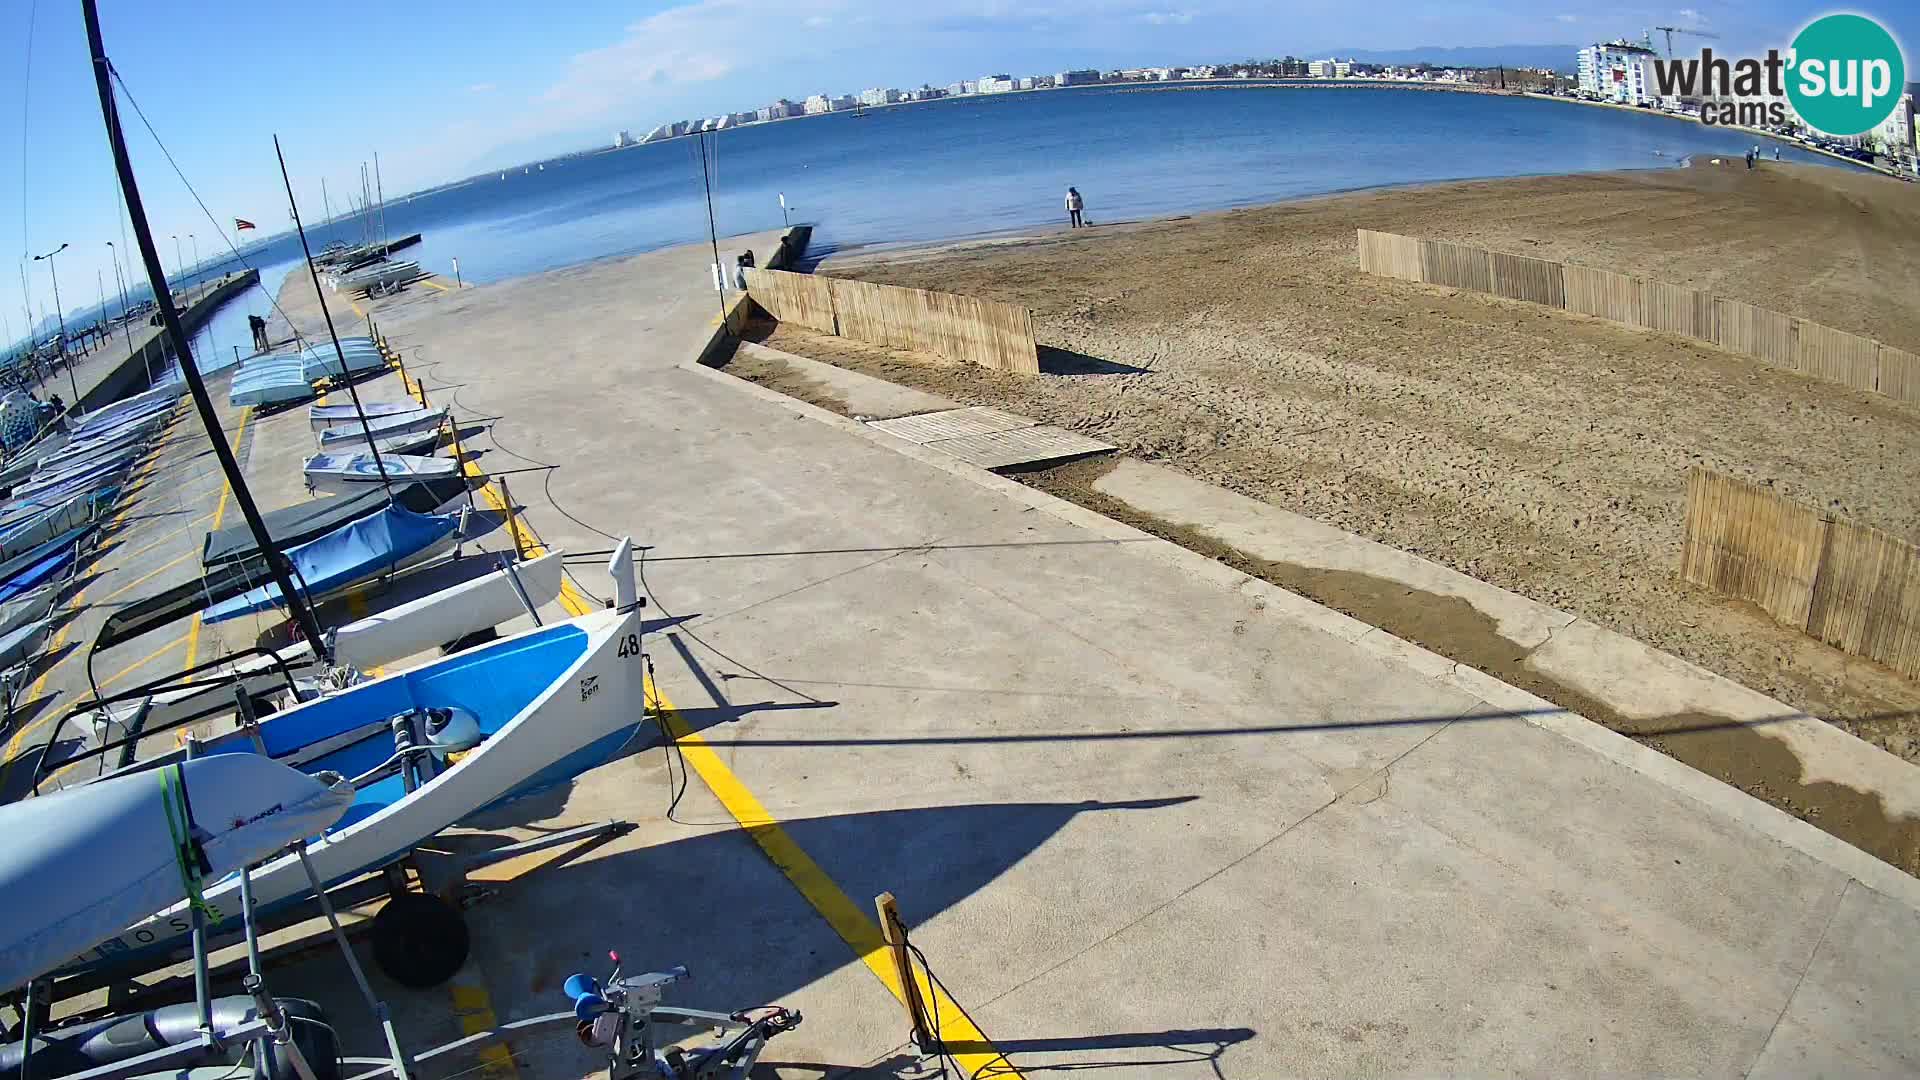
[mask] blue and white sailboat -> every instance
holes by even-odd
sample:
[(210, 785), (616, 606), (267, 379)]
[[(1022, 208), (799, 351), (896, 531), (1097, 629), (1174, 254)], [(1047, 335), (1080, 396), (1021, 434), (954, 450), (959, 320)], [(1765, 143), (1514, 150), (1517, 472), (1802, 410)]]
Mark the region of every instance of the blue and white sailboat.
[[(550, 788), (612, 757), (634, 738), (645, 716), (641, 610), (629, 539), (619, 545), (608, 567), (616, 588), (613, 607), (528, 631), (264, 717), (257, 724), (196, 745), (196, 756), (263, 755), (317, 777), (330, 771), (353, 779), (353, 805), (306, 848), (322, 884), (329, 886), (392, 863), (424, 840), (480, 811)], [(182, 905), (147, 916), (102, 941), (68, 968), (74, 971), (168, 952), (183, 945), (190, 925)], [(308, 881), (297, 859), (287, 855), (255, 870), (250, 885), (259, 910), (266, 913), (307, 896)], [(239, 910), (238, 879), (228, 878), (205, 888), (206, 903), (228, 920)]]

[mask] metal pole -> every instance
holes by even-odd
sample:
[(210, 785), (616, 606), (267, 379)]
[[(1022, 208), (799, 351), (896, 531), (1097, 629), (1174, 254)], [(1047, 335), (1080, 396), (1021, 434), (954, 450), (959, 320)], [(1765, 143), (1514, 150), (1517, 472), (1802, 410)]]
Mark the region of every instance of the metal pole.
[(383, 486), (391, 499), (392, 490), (388, 475), (352, 378), (321, 286), (298, 210), (278, 139), (276, 133), (275, 138), (276, 153), (289, 199), (292, 213), (307, 265), (341, 368), (341, 379), (346, 385), (356, 410), (368, 448)]
[(726, 276), (717, 247), (717, 233), (712, 202), (710, 169), (706, 149), (706, 134), (701, 133), (699, 144), (710, 230), (710, 238), (718, 287), (722, 332), (731, 337), (732, 328), (729, 322), (726, 301)]
[(59, 358), (65, 365), (68, 372), (74, 400), (69, 405), (69, 409), (78, 409), (80, 397), (71, 359), (68, 355), (64, 316), (58, 288), (57, 273), (54, 257), (70, 245), (63, 243), (60, 247), (51, 252), (34, 257), (35, 261), (48, 260), (56, 307), (56, 314), (60, 332), (59, 347)]
[(452, 264), (456, 277), (456, 288), (462, 288), (463, 284), (461, 278), (457, 257), (452, 259)]
[[(176, 310), (154, 242), (117, 115), (111, 83), (111, 69), (105, 53), (95, 0), (81, 0), (99, 101), (129, 217), (159, 307), (167, 338), (178, 352), (185, 353), (189, 342)], [(274, 582), (285, 599), (295, 621), (318, 655), (326, 655), (327, 647), (315, 615), (302, 594), (294, 587), (285, 557), (276, 548), (250, 492), (195, 364), (182, 362), (181, 371), (215, 455), (258, 549), (266, 557)]]
[(201, 260), (197, 248), (197, 239), (194, 234), (190, 233), (189, 238), (190, 243), (195, 255), (195, 263), (190, 281), (190, 284), (196, 284), (199, 278), (202, 266)]

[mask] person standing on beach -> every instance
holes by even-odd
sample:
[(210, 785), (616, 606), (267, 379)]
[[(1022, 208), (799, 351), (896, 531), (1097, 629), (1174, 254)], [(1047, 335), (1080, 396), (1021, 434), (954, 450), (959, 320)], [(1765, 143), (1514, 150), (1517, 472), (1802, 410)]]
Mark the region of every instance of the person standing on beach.
[(1065, 208), (1068, 213), (1070, 221), (1070, 227), (1078, 228), (1083, 226), (1082, 212), (1084, 207), (1084, 200), (1076, 188), (1069, 186), (1065, 198)]
[(1745, 153), (1745, 165), (1750, 172), (1755, 166), (1755, 152), (1750, 150)]

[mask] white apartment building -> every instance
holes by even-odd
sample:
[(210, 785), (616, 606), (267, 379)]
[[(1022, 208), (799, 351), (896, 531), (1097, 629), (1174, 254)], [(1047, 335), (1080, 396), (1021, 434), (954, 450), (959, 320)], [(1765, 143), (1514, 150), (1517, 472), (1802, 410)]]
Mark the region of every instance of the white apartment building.
[(1637, 105), (1653, 100), (1657, 95), (1654, 68), (1655, 53), (1650, 49), (1624, 40), (1587, 46), (1578, 52), (1578, 84), (1580, 89), (1606, 100), (1622, 104)]
[(1008, 74), (984, 75), (977, 83), (978, 92), (984, 94), (1009, 92), (1017, 89), (1017, 82)]
[(897, 89), (889, 88), (870, 88), (860, 93), (860, 101), (862, 105), (876, 106), (894, 103), (900, 101), (900, 93)]
[(804, 99), (804, 112), (808, 115), (815, 115), (822, 114), (832, 111), (833, 106), (830, 98), (824, 94), (816, 94)]

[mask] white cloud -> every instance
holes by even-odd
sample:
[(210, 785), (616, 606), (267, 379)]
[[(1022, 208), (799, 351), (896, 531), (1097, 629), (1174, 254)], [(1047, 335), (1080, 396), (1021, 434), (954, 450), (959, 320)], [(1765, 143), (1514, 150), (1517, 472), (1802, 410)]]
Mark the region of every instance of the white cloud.
[(471, 85), (466, 88), (467, 92), (471, 94), (480, 94), (489, 93), (497, 89), (496, 84), (489, 82), (484, 82)]
[(1676, 13), (1681, 21), (1693, 25), (1703, 25), (1709, 20), (1698, 11), (1690, 8), (1683, 8)]
[(1186, 25), (1191, 23), (1194, 17), (1191, 12), (1164, 12), (1154, 11), (1143, 13), (1137, 16), (1140, 21), (1153, 25)]
[(1574, 14), (1560, 14), (1555, 16), (1556, 20), (1562, 23), (1570, 24), (1578, 22), (1580, 17)]

